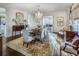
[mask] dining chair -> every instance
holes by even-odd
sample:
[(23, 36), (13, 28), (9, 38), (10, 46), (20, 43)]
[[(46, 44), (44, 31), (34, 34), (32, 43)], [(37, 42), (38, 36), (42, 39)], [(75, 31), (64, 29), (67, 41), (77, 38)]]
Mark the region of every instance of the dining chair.
[(35, 38), (31, 36), (29, 32), (27, 30), (23, 29), (22, 31), (22, 35), (24, 39), (23, 45), (23, 47), (25, 43), (27, 46), (27, 48), (29, 44), (34, 40), (35, 40)]

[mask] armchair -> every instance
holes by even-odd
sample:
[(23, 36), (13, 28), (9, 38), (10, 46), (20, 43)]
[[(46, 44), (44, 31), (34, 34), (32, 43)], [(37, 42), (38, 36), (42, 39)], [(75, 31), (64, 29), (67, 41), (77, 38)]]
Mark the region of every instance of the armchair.
[[(61, 45), (60, 51), (62, 50), (68, 53), (73, 54), (77, 56), (79, 53), (79, 38), (76, 34), (78, 33), (69, 31), (67, 32), (66, 30), (66, 39), (63, 45)], [(69, 41), (72, 40), (71, 42)], [(72, 38), (73, 37), (75, 38)], [(61, 54), (62, 53), (60, 53), (60, 54)]]

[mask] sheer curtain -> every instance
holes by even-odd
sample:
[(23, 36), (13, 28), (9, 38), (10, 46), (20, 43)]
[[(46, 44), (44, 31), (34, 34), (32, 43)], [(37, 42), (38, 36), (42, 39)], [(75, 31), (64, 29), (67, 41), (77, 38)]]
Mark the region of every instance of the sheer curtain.
[(43, 25), (49, 24), (53, 24), (53, 16), (43, 16)]
[[(53, 32), (52, 27), (49, 27), (49, 25), (52, 25), (53, 27), (53, 17), (51, 16), (43, 16), (42, 27), (42, 37), (41, 35), (42, 39), (46, 37), (48, 33), (48, 31), (49, 31), (52, 30)], [(51, 30), (49, 30), (49, 29), (50, 29)]]
[(79, 19), (75, 19), (77, 20), (73, 20), (72, 25), (72, 31), (74, 31), (78, 32), (78, 36), (79, 34)]
[[(53, 17), (51, 16), (44, 16), (43, 19), (43, 34), (42, 32), (43, 37), (46, 36), (49, 41), (49, 43), (50, 51), (51, 55), (57, 56), (55, 55), (59, 56), (60, 54), (60, 46), (58, 42), (57, 41), (57, 35), (56, 35), (52, 32), (53, 30)], [(51, 28), (52, 31), (51, 31), (47, 28)], [(51, 25), (52, 25), (52, 27), (48, 26)]]

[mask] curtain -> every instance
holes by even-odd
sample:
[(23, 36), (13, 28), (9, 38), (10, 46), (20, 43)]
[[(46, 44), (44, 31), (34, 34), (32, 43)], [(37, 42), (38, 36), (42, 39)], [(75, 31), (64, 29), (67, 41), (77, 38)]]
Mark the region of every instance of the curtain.
[(53, 28), (48, 26), (50, 25), (53, 25), (53, 17), (51, 16), (45, 16), (43, 17), (42, 26), (42, 33), (41, 37), (42, 39), (45, 38), (48, 33), (48, 31), (54, 31), (50, 28)]
[(72, 31), (74, 31), (78, 32), (78, 36), (79, 34), (79, 19), (75, 20), (73, 20), (72, 27)]
[(53, 33), (48, 32), (48, 36), (50, 49), (51, 55), (58, 56), (60, 55), (60, 46), (58, 42), (57, 41), (57, 35), (56, 35)]

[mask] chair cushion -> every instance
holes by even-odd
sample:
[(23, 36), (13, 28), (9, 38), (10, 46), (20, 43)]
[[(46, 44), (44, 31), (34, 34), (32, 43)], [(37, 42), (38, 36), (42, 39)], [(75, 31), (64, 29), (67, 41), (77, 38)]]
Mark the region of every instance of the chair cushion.
[(72, 42), (73, 45), (79, 46), (79, 37), (77, 36), (75, 36)]
[(65, 51), (75, 55), (77, 55), (77, 51), (70, 46), (67, 46), (65, 49)]

